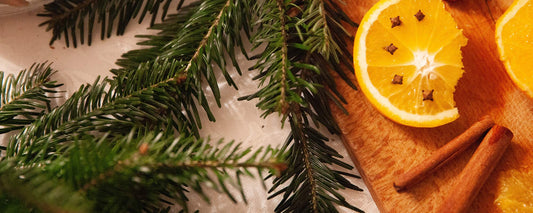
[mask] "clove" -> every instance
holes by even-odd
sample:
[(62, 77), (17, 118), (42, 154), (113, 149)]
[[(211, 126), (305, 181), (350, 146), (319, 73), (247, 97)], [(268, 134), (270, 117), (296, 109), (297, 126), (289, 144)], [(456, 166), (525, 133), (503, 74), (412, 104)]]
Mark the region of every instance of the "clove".
[(422, 21), (423, 20), (425, 16), (421, 11), (420, 9), (414, 16), (416, 17), (418, 21)]
[(402, 23), (399, 16), (395, 16), (397, 17), (391, 18), (390, 19), (392, 25), (391, 28), (393, 28), (397, 26), (400, 26)]
[(384, 49), (392, 55), (394, 54), (394, 53), (398, 48), (391, 43), (390, 45), (384, 48)]
[(433, 96), (433, 94), (434, 90), (432, 89), (433, 90), (428, 91), (430, 90), (422, 90), (423, 100), (423, 101), (430, 100), (430, 101), (434, 101)]

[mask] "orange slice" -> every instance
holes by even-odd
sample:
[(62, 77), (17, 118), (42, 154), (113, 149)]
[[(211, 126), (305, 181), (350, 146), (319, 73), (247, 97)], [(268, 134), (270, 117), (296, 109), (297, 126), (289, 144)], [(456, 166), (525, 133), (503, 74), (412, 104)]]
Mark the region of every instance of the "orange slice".
[(459, 114), (453, 98), (456, 84), (463, 73), (461, 47), (465, 45), (467, 41), (451, 16), (445, 9), (444, 4), (439, 0), (382, 0), (372, 7), (364, 17), (357, 32), (354, 44), (354, 65), (356, 77), (360, 88), (371, 103), (384, 115), (392, 120), (401, 124), (418, 127), (436, 127), (450, 122), (458, 118)]
[(533, 212), (533, 174), (520, 172), (516, 170), (513, 170), (504, 174), (499, 189), (500, 190), (498, 196), (495, 201), (498, 206), (504, 212)]
[(498, 20), (496, 26), (496, 40), (501, 59), (504, 64), (509, 75), (514, 82), (519, 88), (527, 93), (531, 97), (533, 97), (533, 13), (533, 0), (516, 0), (510, 7)]

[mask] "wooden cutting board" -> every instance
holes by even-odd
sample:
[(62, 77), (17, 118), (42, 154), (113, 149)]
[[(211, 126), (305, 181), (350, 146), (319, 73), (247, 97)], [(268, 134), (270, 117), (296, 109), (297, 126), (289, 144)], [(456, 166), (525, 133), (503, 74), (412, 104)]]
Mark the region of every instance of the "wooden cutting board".
[[(495, 22), (511, 4), (512, 0), (457, 0), (457, 2), (446, 3), (446, 8), (452, 15), (468, 39), (468, 44), (462, 49), (465, 73), (458, 83), (455, 98), (460, 115), (459, 119), (449, 124), (435, 128), (416, 128), (399, 125), (387, 119), (375, 110), (360, 91), (355, 91), (339, 80), (339, 89), (347, 100), (348, 116), (335, 108), (334, 114), (342, 130), (343, 140), (379, 208), (383, 212), (434, 212), (445, 196), (451, 192), (451, 188), (477, 146), (472, 147), (445, 165), (438, 171), (407, 191), (398, 194), (393, 187), (393, 178), (411, 168), (429, 156), (437, 149), (465, 130), (483, 115), (490, 113), (498, 124), (508, 127), (515, 134), (512, 142), (494, 171), (488, 179), (471, 207), (470, 212), (500, 212), (494, 201), (498, 192), (499, 183), (503, 180), (502, 175), (505, 171), (517, 169), (524, 172), (533, 170), (533, 143), (533, 101), (516, 87), (507, 75), (503, 66), (499, 59), (494, 37)], [(359, 23), (365, 13), (377, 0), (345, 0), (346, 4), (344, 9), (355, 22)]]

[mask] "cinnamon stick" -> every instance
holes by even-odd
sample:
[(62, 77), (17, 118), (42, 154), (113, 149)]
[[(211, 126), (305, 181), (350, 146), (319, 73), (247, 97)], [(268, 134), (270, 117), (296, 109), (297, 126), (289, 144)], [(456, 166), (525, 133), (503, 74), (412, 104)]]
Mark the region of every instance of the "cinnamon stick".
[(494, 125), (494, 122), (490, 116), (484, 116), (463, 133), (452, 140), (439, 149), (427, 159), (405, 173), (399, 176), (394, 180), (393, 184), (396, 190), (399, 191), (403, 190), (412, 185), (417, 183), (444, 164), (444, 163), (463, 151), (478, 139), (487, 130)]
[(499, 125), (495, 125), (488, 133), (477, 149), (472, 157), (462, 171), (455, 185), (449, 193), (444, 202), (440, 207), (437, 212), (446, 213), (456, 213), (465, 212), (477, 195), (482, 186), (496, 166), (506, 149), (509, 145), (514, 134), (508, 129)]

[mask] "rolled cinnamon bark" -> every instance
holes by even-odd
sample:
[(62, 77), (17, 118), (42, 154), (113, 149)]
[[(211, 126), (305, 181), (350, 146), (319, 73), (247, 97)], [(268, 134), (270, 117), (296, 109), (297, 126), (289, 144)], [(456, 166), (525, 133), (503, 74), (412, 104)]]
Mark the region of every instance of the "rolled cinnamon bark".
[(493, 119), (489, 116), (485, 116), (474, 124), (464, 132), (443, 146), (439, 149), (427, 159), (405, 173), (399, 176), (395, 179), (393, 184), (396, 190), (399, 191), (406, 189), (408, 187), (417, 183), (431, 173), (458, 154), (465, 150), (486, 132), (490, 128), (494, 125)]
[(487, 134), (484, 139), (476, 150), (474, 154), (462, 171), (455, 185), (451, 190), (441, 206), (440, 206), (436, 212), (445, 213), (456, 213), (465, 212), (469, 207), (488, 178), (494, 169), (510, 143), (513, 136), (513, 133), (508, 129), (499, 125), (495, 125)]

